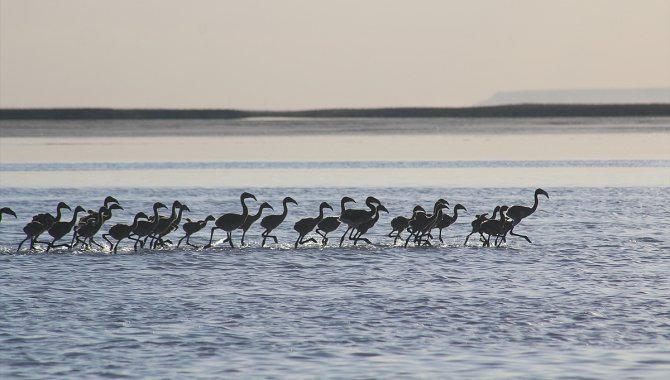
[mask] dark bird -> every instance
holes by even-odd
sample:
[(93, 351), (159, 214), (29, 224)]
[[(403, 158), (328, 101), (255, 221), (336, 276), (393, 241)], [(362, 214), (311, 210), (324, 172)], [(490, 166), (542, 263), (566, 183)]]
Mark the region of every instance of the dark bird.
[(410, 225), (408, 231), (410, 234), (405, 241), (404, 247), (407, 247), (409, 240), (414, 236), (415, 245), (431, 245), (430, 240), (431, 236), (430, 232), (437, 222), (442, 216), (442, 211), (444, 208), (448, 208), (448, 202), (443, 199), (440, 199), (435, 202), (433, 210), (433, 214), (428, 214), (418, 213), (416, 218), (410, 221)]
[(369, 239), (360, 237), (364, 234), (367, 233), (369, 229), (373, 227), (377, 222), (379, 218), (379, 211), (383, 211), (387, 213), (389, 212), (383, 205), (375, 206), (375, 212), (371, 219), (365, 222), (360, 224), (356, 229), (356, 233), (354, 235), (354, 244), (355, 246), (360, 239), (368, 244), (372, 244)]
[[(144, 212), (140, 212), (135, 215), (132, 225), (124, 224), (116, 224), (110, 228), (107, 234), (103, 234), (102, 236), (110, 245), (110, 251), (113, 247), (113, 253), (116, 254), (117, 252), (118, 246), (121, 241), (126, 238), (129, 238), (140, 222), (140, 219), (148, 219), (148, 216)], [(108, 238), (110, 236), (118, 241), (114, 245)]]
[[(480, 215), (476, 215), (474, 220), (471, 223), (472, 228), (471, 233), (467, 235), (465, 240), (464, 245), (467, 245), (468, 240), (471, 235), (475, 233), (479, 233), (481, 242), (487, 241), (481, 232), (480, 227), (484, 221), (490, 218), (487, 218), (488, 212)], [(496, 206), (490, 219), (495, 219), (497, 214), (500, 209), (500, 206)]]
[(327, 202), (321, 202), (319, 209), (319, 215), (315, 218), (306, 218), (302, 219), (295, 223), (294, 228), (299, 234), (299, 235), (295, 243), (295, 248), (297, 248), (299, 244), (305, 244), (309, 242), (313, 242), (316, 243), (316, 239), (312, 238), (305, 240), (302, 239), (314, 229), (323, 218), (323, 212), (325, 208), (333, 209)]
[(21, 241), (17, 249), (17, 253), (25, 241), (30, 240), (30, 248), (31, 250), (35, 249), (34, 245), (37, 239), (43, 232), (48, 230), (54, 223), (60, 221), (62, 214), (61, 209), (65, 209), (72, 210), (69, 206), (63, 202), (59, 202), (57, 206), (56, 217), (48, 213), (38, 214), (33, 217), (31, 222), (24, 226), (23, 230), (26, 235), (25, 239)]
[(347, 229), (342, 236), (339, 245), (341, 247), (346, 236), (350, 232), (349, 240), (353, 240), (353, 230), (359, 226), (360, 224), (370, 220), (376, 211), (376, 206), (381, 205), (380, 201), (374, 197), (370, 196), (366, 199), (366, 204), (370, 210), (360, 209), (347, 209), (342, 212), (340, 216), (340, 222), (347, 225)]
[[(395, 245), (398, 239), (402, 239), (401, 236), (402, 231), (403, 231), (409, 227), (410, 221), (416, 218), (418, 213), (422, 213), (425, 214), (425, 209), (419, 205), (414, 207), (412, 215), (408, 218), (403, 216), (399, 216), (392, 219), (391, 222), (392, 231), (386, 236), (395, 238), (394, 239), (393, 245)], [(396, 232), (396, 234), (393, 233)]]
[(0, 208), (0, 223), (2, 220), (2, 214), (5, 214), (14, 216), (16, 219), (17, 217), (16, 213), (10, 208), (8, 207), (2, 207), (4, 208)]
[(340, 215), (336, 216), (331, 216), (323, 218), (317, 225), (316, 233), (322, 236), (322, 245), (326, 245), (328, 242), (327, 234), (335, 230), (339, 227), (341, 223), (339, 218), (345, 211), (345, 204), (351, 202), (356, 203), (354, 199), (345, 196), (341, 200), (341, 210)]
[(84, 224), (80, 218), (78, 225), (74, 227), (75, 232), (73, 236), (73, 240), (71, 244), (73, 248), (78, 244), (82, 244), (84, 248), (87, 248), (94, 244), (95, 245), (102, 249), (103, 247), (94, 240), (94, 237), (107, 220), (111, 219), (113, 210), (124, 210), (119, 204), (113, 203), (108, 206), (110, 207), (103, 206), (96, 212), (91, 212), (89, 209), (89, 215), (95, 216), (91, 219), (88, 219)]
[[(82, 226), (87, 224), (91, 221), (95, 221), (98, 212), (92, 211), (94, 210), (89, 210), (87, 215), (81, 217), (78, 223), (78, 226)], [(120, 205), (117, 199), (111, 196), (107, 196), (103, 201), (103, 205), (106, 210), (110, 210), (110, 205), (113, 204)], [(119, 208), (122, 209), (124, 208)]]
[(215, 222), (216, 226), (211, 229), (210, 240), (208, 244), (203, 248), (208, 248), (212, 246), (213, 234), (216, 229), (221, 229), (227, 232), (227, 237), (222, 243), (229, 242), (230, 246), (234, 247), (232, 239), (232, 232), (242, 226), (248, 215), (248, 208), (244, 201), (249, 198), (257, 200), (253, 194), (245, 192), (240, 195), (240, 200), (242, 207), (242, 214), (235, 214), (231, 213), (220, 216)]
[[(489, 219), (482, 222), (479, 228), (481, 234), (487, 234), (488, 236), (483, 243), (483, 246), (490, 246), (490, 238), (496, 235), (495, 246), (499, 246), (498, 239), (504, 237), (505, 232), (510, 228), (511, 224), (511, 220), (506, 218), (505, 213), (508, 209), (508, 206), (504, 205), (499, 208), (500, 215), (500, 219)], [(503, 240), (501, 239), (501, 244)]]
[(153, 206), (153, 218), (149, 218), (149, 220), (140, 220), (132, 231), (132, 234), (128, 238), (135, 241), (134, 248), (136, 252), (138, 243), (143, 248), (145, 243), (148, 238), (155, 230), (160, 220), (160, 216), (158, 212), (159, 208), (167, 208), (167, 206), (160, 202), (156, 202)]
[(244, 245), (244, 240), (246, 233), (254, 222), (256, 222), (261, 216), (264, 209), (268, 208), (272, 210), (275, 210), (269, 203), (263, 202), (260, 206), (258, 212), (254, 215), (248, 215), (246, 219), (240, 228), (243, 232), (241, 239), (241, 245)]
[(46, 242), (47, 246), (46, 252), (49, 252), (50, 248), (55, 248), (63, 246), (70, 248), (72, 245), (65, 243), (66, 244), (55, 245), (56, 242), (61, 239), (72, 230), (77, 221), (77, 216), (79, 212), (85, 212), (84, 208), (80, 206), (77, 206), (74, 211), (71, 221), (59, 221), (54, 223), (48, 230), (48, 234), (53, 238), (51, 242)]
[(441, 243), (444, 243), (442, 236), (442, 229), (446, 228), (455, 223), (458, 217), (458, 211), (459, 209), (467, 211), (465, 207), (460, 204), (455, 204), (453, 211), (453, 216), (449, 216), (448, 214), (443, 214), (441, 219), (436, 223), (435, 228), (439, 229), (438, 237)]
[(186, 240), (186, 244), (196, 248), (198, 247), (189, 242), (190, 236), (195, 233), (196, 233), (202, 229), (207, 225), (208, 221), (213, 221), (216, 219), (212, 215), (208, 215), (204, 220), (200, 221), (192, 221), (186, 217), (187, 222), (182, 225), (182, 228), (185, 232), (187, 234), (178, 241), (177, 247), (179, 247), (184, 238)]
[(525, 218), (529, 216), (535, 212), (538, 206), (539, 202), (538, 195), (544, 195), (549, 199), (548, 193), (539, 187), (534, 194), (534, 203), (532, 207), (523, 206), (517, 205), (512, 206), (507, 209), (506, 216), (512, 221), (511, 226), (508, 231), (511, 236), (517, 236), (522, 237), (530, 243), (532, 242), (527, 236), (513, 233), (513, 228), (517, 225)]
[(180, 222), (181, 224), (182, 215), (184, 211), (191, 212), (187, 205), (183, 204), (177, 200), (173, 204), (173, 211), (170, 217), (166, 218), (162, 217), (160, 220), (158, 225), (152, 236), (152, 245), (155, 249), (158, 245), (165, 246), (165, 242), (163, 240), (164, 237), (169, 234), (178, 229)]
[(278, 242), (277, 237), (269, 234), (283, 222), (287, 216), (288, 210), (287, 204), (292, 203), (298, 206), (298, 204), (293, 198), (289, 197), (285, 197), (283, 200), (283, 210), (282, 214), (269, 215), (263, 218), (260, 223), (261, 227), (265, 228), (265, 231), (261, 235), (263, 238), (262, 242), (262, 246), (264, 246), (266, 239), (269, 237), (273, 239), (276, 244)]

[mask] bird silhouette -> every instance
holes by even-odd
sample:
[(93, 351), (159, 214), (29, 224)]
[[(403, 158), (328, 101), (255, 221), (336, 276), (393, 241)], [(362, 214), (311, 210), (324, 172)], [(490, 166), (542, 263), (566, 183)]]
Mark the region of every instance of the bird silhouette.
[(538, 195), (544, 195), (549, 199), (548, 193), (542, 189), (539, 188), (535, 190), (534, 197), (534, 203), (532, 207), (515, 205), (508, 208), (506, 214), (507, 218), (513, 220), (509, 229), (504, 235), (508, 232), (512, 236), (517, 236), (522, 237), (531, 244), (531, 240), (525, 235), (515, 234), (513, 231), (514, 227), (520, 223), (523, 219), (529, 216), (535, 212), (538, 206), (539, 202)]
[(277, 237), (273, 235), (268, 235), (284, 221), (286, 217), (288, 212), (288, 208), (287, 204), (290, 203), (297, 205), (299, 204), (292, 198), (290, 197), (285, 197), (283, 200), (283, 210), (281, 214), (268, 215), (261, 220), (260, 225), (266, 230), (260, 235), (263, 237), (262, 244), (263, 247), (267, 238), (269, 237), (273, 239), (275, 243), (278, 243)]
[(253, 215), (248, 215), (244, 222), (240, 228), (243, 232), (241, 239), (241, 245), (244, 245), (244, 240), (246, 233), (254, 222), (256, 222), (261, 216), (264, 209), (268, 208), (274, 211), (274, 209), (268, 202), (263, 202), (260, 206), (258, 212)]
[[(148, 216), (144, 212), (140, 212), (135, 215), (132, 225), (124, 224), (117, 224), (113, 226), (109, 229), (108, 233), (102, 235), (103, 239), (107, 241), (110, 245), (110, 251), (113, 247), (113, 253), (116, 255), (119, 244), (122, 240), (130, 237), (133, 232), (137, 227), (141, 220), (139, 219), (147, 219), (148, 221)], [(108, 238), (110, 236), (118, 241), (114, 245)]]
[(242, 214), (235, 214), (231, 213), (220, 216), (215, 222), (215, 227), (211, 228), (210, 241), (204, 248), (208, 248), (212, 246), (213, 234), (216, 229), (221, 229), (227, 232), (227, 237), (222, 243), (229, 242), (231, 248), (234, 247), (232, 239), (232, 232), (242, 226), (248, 215), (248, 208), (244, 201), (247, 199), (252, 199), (257, 200), (253, 194), (245, 192), (240, 195), (240, 200), (242, 207)]
[(200, 221), (192, 221), (186, 217), (187, 223), (182, 224), (182, 228), (186, 234), (185, 236), (181, 238), (178, 242), (177, 247), (179, 247), (184, 238), (186, 240), (186, 244), (196, 248), (198, 247), (189, 242), (190, 236), (195, 233), (199, 231), (205, 227), (209, 221), (213, 221), (216, 219), (212, 215), (208, 215), (204, 220)]
[[(386, 236), (394, 238), (393, 246), (395, 245), (398, 239), (402, 239), (401, 233), (409, 227), (410, 221), (416, 219), (418, 213), (422, 213), (425, 214), (425, 210), (422, 206), (418, 205), (414, 207), (412, 214), (409, 218), (402, 216), (394, 217), (391, 222), (392, 231)], [(396, 234), (393, 233), (396, 232)]]
[(360, 209), (347, 209), (342, 212), (340, 216), (340, 222), (347, 225), (347, 229), (341, 237), (339, 246), (341, 247), (346, 236), (350, 232), (349, 240), (353, 240), (353, 230), (363, 223), (369, 220), (373, 216), (376, 211), (376, 206), (381, 205), (381, 202), (375, 197), (370, 196), (366, 198), (366, 204), (370, 210)]
[(328, 208), (332, 210), (332, 207), (326, 202), (321, 202), (319, 209), (319, 215), (314, 218), (305, 218), (300, 220), (295, 223), (294, 228), (299, 234), (294, 246), (297, 248), (299, 244), (305, 244), (309, 242), (316, 242), (315, 238), (304, 240), (305, 236), (314, 229), (323, 218), (324, 209)]
[(467, 210), (464, 206), (460, 204), (456, 204), (453, 209), (453, 213), (452, 217), (447, 214), (443, 214), (441, 219), (436, 222), (435, 228), (439, 229), (438, 237), (441, 243), (444, 243), (442, 236), (442, 229), (446, 228), (455, 223), (458, 217), (458, 210), (462, 210), (467, 211)]
[(46, 242), (47, 246), (46, 252), (49, 252), (50, 248), (55, 248), (63, 246), (70, 248), (72, 245), (65, 243), (66, 244), (55, 245), (56, 242), (61, 239), (72, 230), (74, 226), (77, 222), (77, 216), (79, 212), (85, 212), (84, 208), (80, 206), (77, 206), (73, 213), (72, 219), (69, 221), (59, 221), (54, 223), (48, 230), (48, 234), (53, 238), (51, 242)]
[(317, 225), (316, 233), (322, 236), (322, 245), (326, 245), (328, 241), (327, 234), (335, 230), (339, 227), (341, 223), (339, 219), (341, 215), (345, 212), (345, 207), (346, 203), (353, 202), (355, 203), (355, 200), (346, 196), (341, 199), (341, 210), (340, 215), (336, 216), (331, 216), (323, 218)]

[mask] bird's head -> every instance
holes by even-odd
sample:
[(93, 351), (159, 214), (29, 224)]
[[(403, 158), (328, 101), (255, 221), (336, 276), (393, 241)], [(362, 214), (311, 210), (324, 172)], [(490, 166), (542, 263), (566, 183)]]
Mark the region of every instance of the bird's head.
[(296, 204), (294, 205), (298, 205), (298, 204), (292, 197), (285, 197), (283, 201), (284, 204), (291, 203)]
[(535, 194), (536, 196), (541, 194), (546, 196), (549, 199), (548, 193), (544, 190), (540, 188), (538, 188), (537, 190), (536, 188)]
[(60, 209), (64, 209), (62, 208), (66, 209), (71, 210), (70, 206), (69, 206), (64, 202), (59, 202), (57, 206), (57, 210)]
[(0, 213), (3, 213), (14, 216), (16, 219), (17, 217), (17, 216), (15, 212), (9, 208), (7, 207), (3, 207), (5, 208), (0, 209)]
[(252, 194), (248, 192), (243, 192), (241, 195), (240, 199), (243, 201), (246, 199), (253, 198), (251, 199), (257, 200), (255, 196)]

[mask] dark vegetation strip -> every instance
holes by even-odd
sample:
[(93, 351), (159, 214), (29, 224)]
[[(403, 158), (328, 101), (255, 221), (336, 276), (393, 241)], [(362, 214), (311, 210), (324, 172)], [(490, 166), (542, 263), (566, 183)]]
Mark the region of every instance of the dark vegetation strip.
[(123, 109), (101, 108), (64, 108), (0, 109), (0, 120), (81, 120), (122, 119), (126, 120), (155, 119), (239, 119), (257, 117), (328, 118), (437, 118), (452, 117), (456, 118), (537, 117), (633, 117), (670, 116), (670, 104), (519, 104), (512, 105), (454, 108), (380, 108), (358, 109), (325, 109), (294, 111), (250, 111), (227, 109)]

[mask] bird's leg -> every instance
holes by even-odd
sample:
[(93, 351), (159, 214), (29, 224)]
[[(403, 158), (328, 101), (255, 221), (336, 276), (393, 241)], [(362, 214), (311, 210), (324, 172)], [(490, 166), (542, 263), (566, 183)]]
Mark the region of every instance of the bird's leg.
[(228, 232), (227, 233), (227, 239), (226, 239), (229, 243), (231, 247), (231, 248), (235, 248), (234, 247), (232, 239), (232, 231)]
[(311, 239), (302, 240), (301, 239), (300, 244), (305, 244), (310, 242), (317, 243), (315, 239), (316, 238), (309, 238)]
[(347, 229), (342, 236), (340, 242), (339, 246), (341, 247), (343, 244), (343, 242), (347, 234), (351, 229), (351, 227), (348, 227)]
[(246, 232), (246, 230), (243, 230), (243, 233), (241, 239), (241, 246), (244, 246), (244, 240)]
[(217, 227), (213, 227), (211, 230), (210, 239), (208, 244), (203, 247), (204, 248), (210, 248), (213, 238), (213, 234)]
[(513, 233), (513, 228), (515, 227), (512, 227), (509, 232), (511, 236), (517, 236), (522, 237), (528, 241), (528, 242), (532, 244), (531, 240), (527, 237), (528, 236)]
[(181, 240), (178, 241), (177, 247), (178, 249), (180, 245), (183, 240), (189, 236), (188, 234), (183, 237), (179, 239)]

